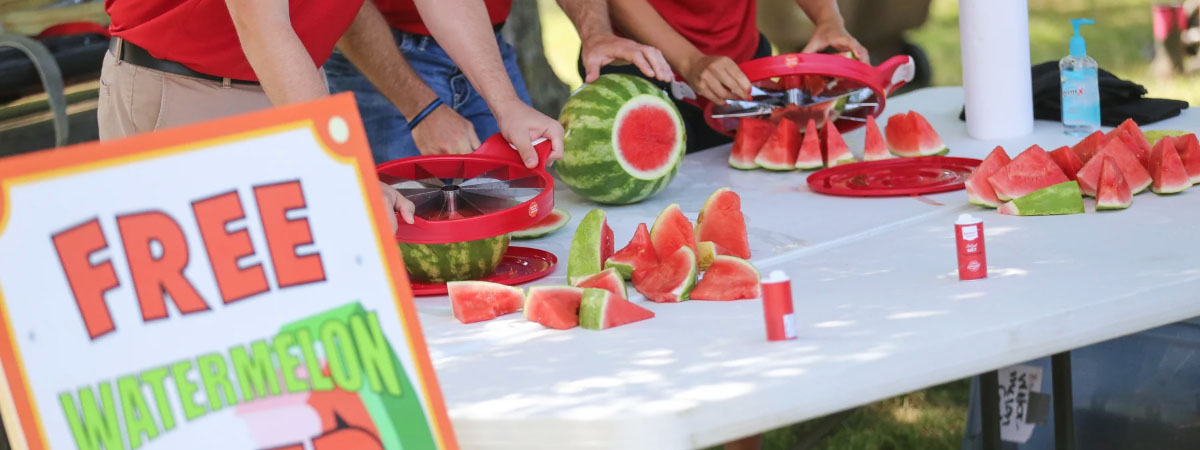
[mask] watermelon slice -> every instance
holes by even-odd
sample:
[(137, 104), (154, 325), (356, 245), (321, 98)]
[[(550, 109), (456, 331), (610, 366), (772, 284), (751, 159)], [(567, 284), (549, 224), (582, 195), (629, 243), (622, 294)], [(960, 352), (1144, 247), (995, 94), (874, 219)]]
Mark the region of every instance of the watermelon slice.
[(915, 111), (908, 111), (907, 113), (890, 116), (885, 128), (887, 143), (892, 153), (902, 157), (915, 157), (946, 154), (948, 150), (937, 133), (925, 118)]
[(827, 121), (824, 126), (825, 138), (824, 147), (825, 165), (828, 169), (840, 165), (858, 162), (850, 151), (843, 138), (832, 121)]
[(1049, 153), (1051, 157), (1062, 170), (1069, 180), (1075, 180), (1078, 172), (1082, 168), (1083, 164), (1076, 153), (1068, 146), (1063, 146)]
[(671, 204), (659, 214), (650, 230), (651, 242), (656, 254), (660, 260), (673, 254), (679, 247), (688, 247), (694, 254), (696, 249), (695, 234), (691, 223), (681, 211), (678, 204)]
[(1114, 139), (1109, 141), (1099, 153), (1085, 164), (1078, 174), (1077, 178), (1082, 194), (1090, 196), (1096, 196), (1101, 173), (1103, 160), (1097, 156), (1103, 155), (1108, 156), (1121, 171), (1133, 194), (1138, 194), (1151, 185), (1153, 179), (1132, 153), (1128, 151), (1120, 139)]
[(801, 170), (809, 170), (818, 169), (823, 166), (823, 158), (821, 144), (817, 125), (815, 120), (809, 119), (804, 134), (803, 141), (799, 150), (795, 167)]
[(756, 118), (742, 118), (736, 133), (729, 159), (729, 165), (734, 168), (746, 170), (753, 169), (759, 166), (754, 160), (776, 127), (770, 121)]
[(1157, 194), (1173, 194), (1182, 192), (1192, 186), (1191, 180), (1182, 161), (1175, 148), (1173, 139), (1163, 139), (1158, 142), (1151, 152), (1150, 159), (1150, 169), (1153, 179), (1151, 190)]
[(1108, 138), (1102, 131), (1096, 131), (1083, 139), (1071, 148), (1077, 155), (1080, 161), (1085, 164), (1107, 144)]
[(1064, 182), (1069, 180), (1052, 158), (1041, 147), (1034, 145), (1027, 149), (1015, 158), (1008, 164), (987, 179), (995, 191), (999, 200), (1006, 201), (1018, 198), (1043, 188)]
[(560, 229), (570, 222), (571, 216), (565, 209), (554, 208), (550, 214), (541, 220), (526, 228), (511, 233), (512, 239), (532, 239), (546, 236)]
[(610, 268), (582, 280), (575, 284), (575, 287), (582, 288), (592, 288), (603, 289), (612, 292), (625, 299), (629, 298), (624, 278), (618, 273), (616, 269)]
[(567, 286), (533, 286), (524, 302), (523, 314), (526, 319), (552, 329), (570, 329), (579, 325), (579, 311), (584, 292), (582, 288)]
[(697, 276), (697, 264), (695, 255), (690, 247), (682, 246), (674, 253), (662, 259), (657, 266), (639, 269), (634, 272), (633, 283), (636, 290), (652, 301), (661, 303), (668, 302), (680, 302), (688, 300), (690, 291), (694, 288)]
[(572, 284), (586, 277), (600, 272), (608, 258), (614, 253), (614, 239), (612, 229), (607, 225), (606, 213), (600, 209), (592, 209), (583, 219), (577, 227), (571, 246), (568, 261), (568, 279)]
[(587, 289), (584, 293), (580, 308), (579, 319), (580, 324), (584, 329), (601, 330), (649, 319), (656, 316), (653, 312), (647, 309), (606, 291), (594, 289)]
[(716, 247), (714, 243), (710, 241), (701, 241), (697, 243), (697, 261), (698, 269), (701, 271), (707, 270), (710, 265), (714, 262), (717, 255), (716, 251)]
[(725, 187), (717, 190), (707, 199), (698, 216), (695, 231), (697, 241), (711, 241), (723, 250), (720, 254), (728, 254), (749, 260), (751, 255), (746, 224), (741, 208), (740, 196), (729, 188)]
[(1106, 156), (1101, 156), (1102, 164), (1100, 183), (1097, 189), (1097, 210), (1110, 210), (1125, 209), (1132, 205), (1133, 195), (1120, 169), (1112, 159)]
[(658, 258), (653, 246), (650, 234), (646, 225), (642, 222), (636, 230), (633, 237), (625, 247), (606, 260), (605, 269), (613, 268), (626, 280), (632, 279), (632, 274), (637, 268), (654, 266), (658, 264)]
[[(1143, 135), (1152, 147), (1156, 142), (1164, 137), (1176, 137), (1191, 134), (1190, 132), (1179, 130), (1147, 130), (1143, 131)], [(1179, 150), (1178, 145), (1177, 143), (1177, 150)]]
[(774, 131), (764, 144), (754, 161), (759, 166), (769, 170), (786, 171), (795, 169), (796, 161), (800, 146), (799, 130), (797, 124), (790, 120), (780, 120)]
[(717, 257), (690, 294), (690, 298), (694, 300), (712, 300), (721, 301), (751, 299), (757, 298), (761, 295), (760, 282), (760, 274), (750, 262), (740, 258), (722, 255)]
[(1183, 163), (1191, 181), (1195, 184), (1200, 183), (1200, 142), (1195, 134), (1189, 133), (1172, 138), (1174, 145)]
[(1085, 212), (1084, 205), (1077, 181), (1066, 181), (1036, 191), (1010, 201), (998, 208), (998, 212), (1002, 214), (1025, 216), (1077, 214)]
[(976, 205), (993, 208), (997, 208), (1003, 203), (997, 196), (995, 191), (987, 179), (1012, 161), (1001, 146), (997, 146), (992, 151), (968, 178), (965, 184), (969, 202)]
[(452, 281), (446, 283), (454, 317), (464, 324), (490, 320), (500, 316), (520, 311), (525, 301), (524, 292), (519, 288), (496, 283), (481, 281)]
[(890, 159), (895, 157), (889, 150), (882, 134), (873, 115), (867, 117), (867, 123), (865, 132), (864, 161), (873, 161)]
[(1121, 138), (1125, 144), (1135, 155), (1142, 164), (1149, 170), (1149, 156), (1151, 148), (1149, 143), (1144, 134), (1132, 119), (1127, 119), (1109, 134), (1110, 139), (1114, 134)]

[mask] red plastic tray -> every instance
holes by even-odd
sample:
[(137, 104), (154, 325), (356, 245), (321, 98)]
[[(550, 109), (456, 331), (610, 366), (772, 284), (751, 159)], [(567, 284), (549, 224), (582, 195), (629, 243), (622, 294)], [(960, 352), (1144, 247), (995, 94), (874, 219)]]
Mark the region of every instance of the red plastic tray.
[(807, 183), (812, 191), (831, 195), (869, 197), (916, 195), (951, 191), (963, 189), (965, 181), (982, 161), (977, 159), (952, 157), (930, 156), (913, 158), (899, 158), (880, 161), (862, 162), (844, 165), (818, 171), (807, 177)]
[[(497, 268), (493, 273), (478, 280), (498, 283), (513, 286), (518, 285), (546, 277), (553, 272), (557, 262), (557, 257), (550, 252), (534, 248), (510, 246)], [(410, 283), (415, 296), (432, 296), (445, 295), (447, 291), (446, 285), (442, 283), (422, 283), (414, 281)]]

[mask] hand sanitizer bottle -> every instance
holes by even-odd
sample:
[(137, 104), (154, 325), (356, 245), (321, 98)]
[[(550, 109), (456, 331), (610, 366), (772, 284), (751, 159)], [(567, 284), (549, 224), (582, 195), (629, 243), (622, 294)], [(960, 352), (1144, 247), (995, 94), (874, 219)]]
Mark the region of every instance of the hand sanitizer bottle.
[(1069, 135), (1086, 135), (1100, 129), (1100, 107), (1098, 87), (1098, 63), (1086, 54), (1086, 44), (1080, 33), (1080, 26), (1095, 23), (1090, 19), (1071, 19), (1075, 34), (1070, 40), (1070, 55), (1060, 60), (1061, 101), (1064, 132)]

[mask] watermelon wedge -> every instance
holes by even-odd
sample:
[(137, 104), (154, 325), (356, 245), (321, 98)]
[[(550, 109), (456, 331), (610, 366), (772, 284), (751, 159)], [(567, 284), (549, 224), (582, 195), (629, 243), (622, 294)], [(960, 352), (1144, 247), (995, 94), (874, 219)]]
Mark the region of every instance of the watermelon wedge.
[(1024, 216), (1053, 215), (1080, 214), (1085, 212), (1082, 196), (1076, 181), (1067, 181), (1043, 188), (1008, 202), (998, 208), (998, 212), (1002, 214)]
[(546, 236), (560, 229), (570, 222), (571, 216), (565, 209), (554, 208), (550, 214), (541, 220), (526, 228), (511, 233), (512, 239), (532, 239)]
[(729, 159), (729, 165), (738, 169), (749, 170), (759, 167), (755, 160), (759, 152), (776, 127), (770, 121), (756, 118), (742, 118), (736, 133)]
[(1149, 143), (1144, 134), (1132, 119), (1127, 119), (1109, 134), (1110, 140), (1114, 134), (1122, 140), (1128, 149), (1132, 151), (1141, 163), (1149, 170), (1149, 156), (1151, 148)]
[(1102, 162), (1101, 176), (1096, 198), (1097, 202), (1096, 210), (1115, 210), (1128, 208), (1132, 203), (1133, 195), (1121, 171), (1113, 160), (1106, 156), (1101, 156)]
[(1175, 147), (1183, 163), (1191, 181), (1195, 184), (1200, 183), (1200, 142), (1195, 134), (1189, 133), (1173, 138)]
[(690, 298), (694, 300), (703, 300), (726, 301), (758, 298), (761, 294), (760, 281), (760, 274), (750, 262), (740, 258), (722, 255), (717, 257), (690, 294)]
[(625, 281), (616, 269), (610, 268), (582, 280), (575, 284), (575, 287), (582, 288), (594, 288), (607, 290), (625, 299), (629, 298)]
[(1068, 146), (1063, 146), (1049, 153), (1051, 157), (1062, 170), (1069, 180), (1075, 180), (1078, 172), (1082, 168), (1083, 164), (1076, 153)]
[(567, 286), (533, 286), (524, 302), (523, 314), (526, 319), (552, 329), (570, 329), (579, 325), (579, 311), (584, 292), (582, 288)]
[(605, 269), (614, 268), (625, 280), (631, 280), (633, 272), (638, 268), (654, 266), (658, 264), (658, 258), (653, 246), (650, 234), (645, 223), (641, 223), (636, 230), (634, 236), (626, 246), (605, 261)]
[(890, 159), (895, 157), (889, 150), (885, 141), (883, 135), (878, 126), (873, 115), (867, 117), (867, 123), (865, 132), (864, 161), (873, 161)]
[(657, 266), (639, 269), (634, 272), (633, 283), (636, 290), (652, 301), (661, 303), (670, 302), (680, 302), (688, 300), (691, 291), (695, 285), (697, 276), (697, 264), (695, 255), (690, 247), (682, 246), (674, 253), (662, 259)]
[(823, 152), (825, 156), (825, 167), (830, 168), (841, 165), (858, 162), (850, 151), (843, 138), (832, 121), (826, 121), (824, 128), (825, 136)]
[(774, 131), (765, 143), (754, 160), (757, 165), (768, 170), (785, 171), (794, 170), (800, 147), (800, 139), (798, 125), (790, 120), (780, 120)]
[(1012, 161), (1001, 146), (997, 146), (992, 151), (968, 178), (965, 184), (968, 195), (969, 203), (985, 207), (996, 208), (1003, 203), (997, 196), (995, 191), (987, 179)]
[(525, 301), (524, 292), (519, 288), (496, 283), (481, 281), (452, 281), (446, 283), (448, 293), (454, 317), (464, 324), (490, 320), (500, 316), (520, 311)]
[(1096, 131), (1083, 139), (1071, 148), (1077, 155), (1080, 161), (1085, 164), (1107, 144), (1108, 138), (1102, 131)]
[(1027, 149), (1015, 158), (1008, 164), (987, 179), (995, 191), (999, 200), (1006, 201), (1018, 198), (1043, 188), (1067, 181), (1070, 181), (1051, 157), (1041, 147), (1034, 145)]
[(1173, 139), (1163, 139), (1152, 149), (1150, 157), (1150, 169), (1153, 179), (1151, 190), (1157, 194), (1174, 194), (1182, 192), (1192, 186), (1191, 180), (1182, 161), (1175, 148)]
[(751, 255), (746, 224), (741, 208), (740, 196), (729, 188), (725, 187), (717, 190), (708, 198), (701, 209), (696, 223), (695, 232), (697, 241), (711, 241), (724, 251), (719, 254), (728, 254), (749, 260)]
[(568, 261), (568, 279), (572, 284), (586, 277), (600, 272), (608, 258), (614, 253), (614, 239), (612, 229), (607, 225), (606, 213), (600, 209), (592, 209), (583, 219), (577, 227), (571, 246)]
[(884, 129), (887, 139), (887, 143), (892, 153), (902, 157), (915, 157), (946, 154), (948, 150), (937, 133), (925, 118), (914, 110), (906, 113), (893, 115), (889, 119)]
[(1190, 134), (1189, 132), (1180, 130), (1147, 130), (1143, 131), (1143, 135), (1152, 147), (1156, 142), (1164, 137), (1176, 137)]
[(1096, 196), (1102, 168), (1103, 159), (1097, 157), (1103, 155), (1108, 156), (1122, 172), (1130, 188), (1131, 192), (1135, 195), (1149, 187), (1152, 182), (1152, 177), (1125, 146), (1120, 139), (1114, 139), (1109, 141), (1097, 155), (1087, 162), (1077, 175), (1078, 180), (1082, 194), (1090, 196)]
[(679, 247), (687, 247), (695, 254), (696, 247), (695, 234), (691, 223), (681, 211), (678, 204), (671, 204), (659, 214), (650, 230), (651, 243), (660, 261), (674, 253)]
[(811, 170), (823, 167), (823, 160), (822, 149), (818, 129), (815, 120), (809, 119), (806, 126), (802, 143), (799, 150), (795, 166), (798, 170)]
[(707, 270), (710, 265), (714, 262), (717, 255), (716, 251), (716, 247), (714, 243), (710, 241), (701, 241), (697, 243), (697, 261), (698, 269), (701, 271)]
[(655, 317), (654, 313), (647, 309), (606, 291), (594, 289), (587, 289), (584, 293), (580, 308), (579, 319), (581, 327), (593, 330), (601, 330), (649, 319)]

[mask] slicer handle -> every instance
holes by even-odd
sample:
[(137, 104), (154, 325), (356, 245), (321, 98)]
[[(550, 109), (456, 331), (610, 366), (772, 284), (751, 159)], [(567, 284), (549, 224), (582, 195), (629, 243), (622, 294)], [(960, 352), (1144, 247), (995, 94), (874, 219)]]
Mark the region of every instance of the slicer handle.
[(912, 57), (908, 55), (897, 55), (885, 61), (877, 67), (884, 89), (890, 94), (907, 83), (912, 81), (915, 75), (915, 64)]
[[(496, 133), (485, 141), (475, 150), (474, 155), (506, 160), (518, 163), (524, 165), (516, 148), (505, 139), (500, 133)], [(544, 169), (546, 165), (547, 160), (553, 149), (552, 144), (548, 139), (540, 138), (532, 142), (539, 159), (537, 168)]]

